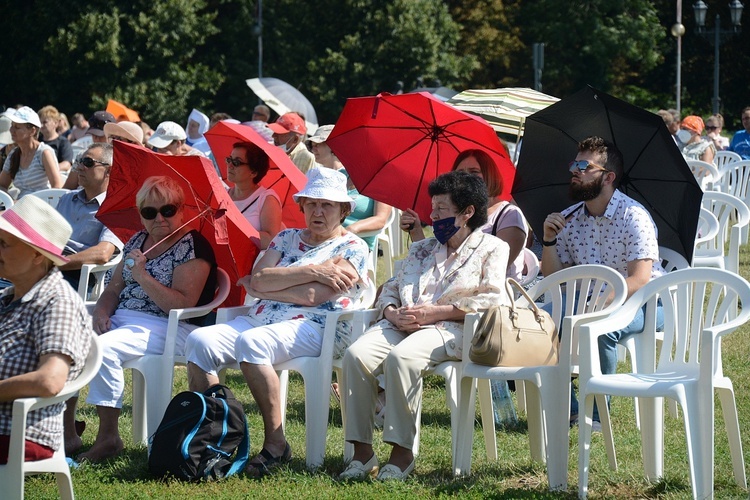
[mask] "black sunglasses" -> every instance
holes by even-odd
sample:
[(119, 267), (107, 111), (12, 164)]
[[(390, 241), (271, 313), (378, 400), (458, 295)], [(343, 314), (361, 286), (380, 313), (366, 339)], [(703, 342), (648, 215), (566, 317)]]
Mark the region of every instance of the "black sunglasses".
[(228, 166), (231, 164), (232, 166), (237, 167), (243, 165), (249, 165), (249, 163), (241, 160), (241, 159), (229, 156), (225, 158), (225, 161)]
[(707, 130), (715, 130), (719, 128), (718, 126), (712, 126), (706, 125), (705, 128)]
[(156, 218), (157, 214), (161, 214), (165, 218), (170, 218), (176, 215), (178, 209), (177, 205), (172, 204), (168, 204), (157, 208), (148, 206), (140, 209), (140, 213), (143, 218), (147, 220), (152, 220)]
[(97, 161), (89, 157), (84, 157), (80, 159), (79, 159), (77, 163), (87, 168), (92, 168), (97, 165), (110, 166), (110, 164), (108, 163)]

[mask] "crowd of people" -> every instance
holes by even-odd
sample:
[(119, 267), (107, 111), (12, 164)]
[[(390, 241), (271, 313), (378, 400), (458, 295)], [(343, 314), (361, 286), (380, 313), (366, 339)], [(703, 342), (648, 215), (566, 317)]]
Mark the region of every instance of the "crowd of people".
[[(10, 284), (0, 295), (0, 464), (7, 454), (11, 402), (18, 397), (52, 395), (80, 372), (93, 333), (100, 336), (104, 364), (90, 384), (87, 402), (96, 406), (100, 426), (93, 446), (81, 454), (83, 425), (75, 420), (77, 400), (31, 413), (26, 459), (44, 458), (63, 445), (67, 454), (95, 463), (117, 455), (123, 450), (118, 424), (124, 397), (123, 363), (138, 356), (163, 353), (168, 311), (211, 302), (218, 274), (213, 248), (200, 233), (182, 225), (186, 193), (168, 176), (148, 177), (134, 199), (143, 229), (125, 243), (94, 217), (105, 200), (112, 165), (114, 140), (143, 145), (161, 154), (203, 156), (216, 161), (204, 133), (230, 116), (218, 113), (210, 117), (194, 109), (183, 126), (166, 120), (152, 130), (143, 122), (122, 121), (103, 109), (86, 118), (76, 113), (72, 129), (63, 115), (51, 105), (36, 111), (23, 105), (0, 116), (3, 163), (0, 186), (17, 200), (0, 215), (0, 276)], [(270, 168), (269, 156), (255, 143), (237, 141), (226, 158), (228, 193), (237, 209), (258, 232), (262, 253), (249, 274), (238, 281), (252, 301), (250, 312), (225, 324), (205, 326), (182, 322), (174, 351), (186, 355), (190, 390), (203, 391), (219, 382), (218, 370), (238, 364), (261, 414), (264, 430), (261, 450), (247, 463), (246, 474), (265, 477), (293, 456), (282, 427), (279, 379), (273, 366), (295, 357), (320, 355), (327, 312), (351, 308), (369, 285), (368, 258), (377, 250), (375, 238), (361, 239), (358, 234), (382, 229), (394, 208), (360, 194), (346, 173), (356, 165), (343, 165), (326, 142), (335, 125), (323, 125), (310, 135), (302, 115), (289, 111), (270, 124), (270, 108), (259, 104), (246, 124), (286, 153), (293, 164), (308, 177), (306, 186), (292, 197), (304, 215), (304, 228), (285, 228), (282, 223), (282, 201), (275, 191), (260, 185)], [(375, 302), (379, 320), (353, 343), (344, 334), (336, 337), (336, 353), (343, 358), (343, 377), (337, 391), (347, 406), (345, 439), (354, 445), (354, 455), (339, 477), (345, 479), (403, 480), (415, 467), (414, 447), (424, 373), (445, 360), (460, 360), (464, 317), (494, 304), (508, 304), (505, 277), (520, 278), (524, 268), (523, 251), (534, 239), (519, 207), (500, 197), (504, 182), (492, 158), (480, 148), (459, 153), (450, 170), (429, 183), (431, 238), (414, 210), (402, 212), (399, 224), (413, 242), (397, 273), (383, 285)], [(616, 189), (623, 176), (623, 156), (614, 144), (594, 135), (582, 141), (569, 165), (571, 208), (548, 215), (540, 236), (543, 275), (574, 265), (603, 264), (618, 270), (626, 279), (629, 296), (661, 273), (655, 222), (645, 207)], [(750, 160), (750, 106), (742, 111), (743, 128), (730, 141), (722, 135), (723, 116), (681, 118), (671, 111), (658, 112), (685, 157), (711, 162), (717, 151), (728, 149)], [(77, 292), (80, 267), (86, 263), (104, 264), (120, 253), (122, 257), (89, 316)], [(642, 314), (628, 328), (599, 338), (602, 373), (615, 373), (617, 343), (644, 328)], [(373, 437), (377, 413), (384, 418), (382, 439), (393, 448), (383, 468), (374, 452)], [(30, 194), (45, 188), (70, 188), (55, 209)], [(571, 401), (571, 424), (577, 421), (577, 401)]]

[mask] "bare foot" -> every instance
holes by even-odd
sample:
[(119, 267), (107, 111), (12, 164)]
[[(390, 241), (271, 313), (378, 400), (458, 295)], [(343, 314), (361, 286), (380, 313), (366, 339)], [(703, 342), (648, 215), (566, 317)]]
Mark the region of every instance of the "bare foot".
[(69, 438), (65, 437), (65, 452), (66, 456), (73, 456), (82, 446), (82, 440), (77, 434), (75, 437)]
[(124, 448), (123, 442), (118, 435), (117, 437), (105, 440), (97, 440), (91, 448), (87, 452), (80, 454), (77, 458), (78, 462), (87, 461), (97, 463), (116, 456), (120, 454)]

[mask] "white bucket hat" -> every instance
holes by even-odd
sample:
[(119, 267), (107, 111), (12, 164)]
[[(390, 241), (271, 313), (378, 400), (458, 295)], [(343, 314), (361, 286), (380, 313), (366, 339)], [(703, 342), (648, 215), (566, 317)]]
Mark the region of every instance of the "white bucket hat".
[(67, 263), (68, 259), (63, 256), (63, 250), (72, 233), (72, 228), (62, 215), (53, 207), (39, 198), (29, 194), (20, 199), (11, 207), (0, 215), (0, 229), (9, 233), (18, 238), (41, 253), (52, 261), (57, 266)]
[(152, 146), (159, 149), (165, 148), (175, 140), (183, 141), (187, 138), (185, 130), (178, 124), (172, 121), (166, 121), (159, 124), (155, 132), (147, 141), (148, 145)]
[(294, 202), (298, 202), (300, 198), (304, 198), (319, 199), (342, 203), (346, 202), (350, 203), (352, 212), (356, 207), (356, 202), (347, 194), (347, 178), (344, 174), (333, 169), (322, 167), (316, 167), (309, 170), (307, 175), (308, 179), (304, 189), (293, 195)]
[(317, 128), (315, 134), (310, 137), (307, 141), (319, 144), (325, 142), (328, 138), (332, 131), (335, 125), (324, 125)]
[(4, 114), (13, 122), (21, 124), (26, 123), (30, 124), (38, 128), (41, 128), (41, 123), (38, 114), (34, 110), (27, 106), (24, 106), (18, 109), (9, 108)]

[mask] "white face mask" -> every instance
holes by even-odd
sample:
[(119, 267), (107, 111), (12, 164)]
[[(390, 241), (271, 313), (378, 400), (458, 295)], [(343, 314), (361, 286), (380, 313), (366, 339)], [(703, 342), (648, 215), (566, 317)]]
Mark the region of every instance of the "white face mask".
[(678, 140), (684, 144), (688, 142), (692, 137), (692, 133), (690, 131), (683, 129), (681, 129), (675, 134)]
[(286, 154), (288, 154), (291, 148), (289, 146), (289, 142), (292, 141), (293, 137), (291, 137), (286, 143), (276, 146), (279, 148)]

